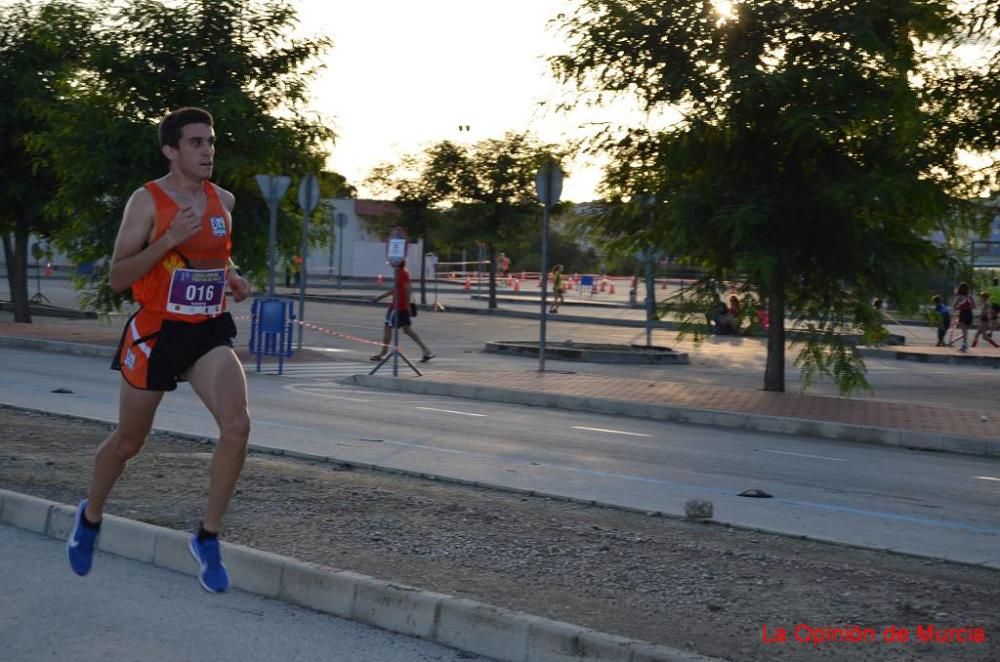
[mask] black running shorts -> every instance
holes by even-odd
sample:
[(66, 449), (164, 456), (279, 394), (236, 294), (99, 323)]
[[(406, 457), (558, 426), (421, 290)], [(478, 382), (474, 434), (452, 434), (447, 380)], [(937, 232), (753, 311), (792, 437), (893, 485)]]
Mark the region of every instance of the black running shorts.
[(112, 369), (119, 370), (127, 382), (137, 389), (155, 391), (171, 391), (176, 389), (179, 381), (185, 381), (184, 374), (203, 356), (216, 347), (221, 346), (232, 347), (237, 332), (233, 319), (228, 312), (200, 322), (187, 322), (161, 319), (140, 309), (127, 323), (122, 335), (116, 356), (111, 365)]

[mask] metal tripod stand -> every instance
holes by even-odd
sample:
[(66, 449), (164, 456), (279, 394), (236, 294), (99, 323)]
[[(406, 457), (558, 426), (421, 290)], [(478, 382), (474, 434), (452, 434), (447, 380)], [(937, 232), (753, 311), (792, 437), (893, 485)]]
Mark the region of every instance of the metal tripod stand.
[(389, 351), (370, 372), (369, 375), (374, 375), (392, 358), (393, 376), (398, 378), (399, 359), (401, 359), (415, 372), (417, 376), (422, 376), (422, 374), (413, 363), (398, 350), (399, 334), (399, 326), (393, 321), (393, 343)]

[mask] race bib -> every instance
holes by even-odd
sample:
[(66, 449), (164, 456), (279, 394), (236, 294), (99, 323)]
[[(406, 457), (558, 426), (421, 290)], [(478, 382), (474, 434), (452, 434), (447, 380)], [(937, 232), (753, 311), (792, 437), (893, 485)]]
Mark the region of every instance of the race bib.
[(222, 312), (222, 305), (225, 289), (225, 269), (198, 270), (178, 268), (174, 272), (171, 280), (169, 294), (166, 308), (168, 312), (186, 315), (214, 315)]

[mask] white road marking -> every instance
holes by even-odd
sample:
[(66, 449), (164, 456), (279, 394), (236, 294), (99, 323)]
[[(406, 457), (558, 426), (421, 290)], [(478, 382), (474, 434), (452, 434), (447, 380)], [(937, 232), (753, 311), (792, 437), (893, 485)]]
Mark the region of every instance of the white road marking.
[(293, 384), (282, 386), (283, 390), (288, 390), (297, 393), (321, 397), (328, 399), (333, 399), (364, 403), (370, 402), (370, 399), (357, 398), (335, 395), (319, 390), (312, 390), (318, 387), (328, 386), (325, 384), (307, 383), (301, 384)]
[(574, 429), (614, 434), (641, 437), (650, 437), (651, 435), (642, 433), (638, 433), (616, 430), (591, 427), (581, 426), (571, 426)]
[(846, 459), (800, 453), (766, 449), (760, 449), (761, 452), (764, 452), (778, 454), (817, 459), (840, 462), (846, 462)]
[(443, 409), (428, 407), (419, 406), (414, 409), (438, 412), (469, 416), (478, 417), (487, 417), (488, 415), (484, 414), (459, 411)]
[(982, 476), (975, 476), (976, 479), (983, 480), (992, 481), (996, 481), (1000, 482), (1000, 477)]

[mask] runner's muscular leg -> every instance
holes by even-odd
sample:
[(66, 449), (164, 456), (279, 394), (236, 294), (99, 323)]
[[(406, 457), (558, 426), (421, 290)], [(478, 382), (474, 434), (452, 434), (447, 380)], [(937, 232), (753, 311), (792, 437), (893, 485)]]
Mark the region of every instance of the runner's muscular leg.
[(156, 410), (164, 394), (162, 391), (147, 391), (134, 388), (122, 377), (120, 387), (118, 427), (109, 435), (96, 451), (93, 477), (88, 496), (87, 519), (93, 522), (100, 521), (106, 500), (129, 460), (140, 452), (152, 426)]
[(217, 422), (220, 433), (218, 445), (213, 453), (210, 471), (210, 494), (203, 525), (206, 530), (217, 532), (244, 463), (250, 427), (246, 380), (242, 366), (231, 348), (221, 346), (213, 349), (200, 358), (188, 371), (187, 378), (196, 393), (205, 404)]

